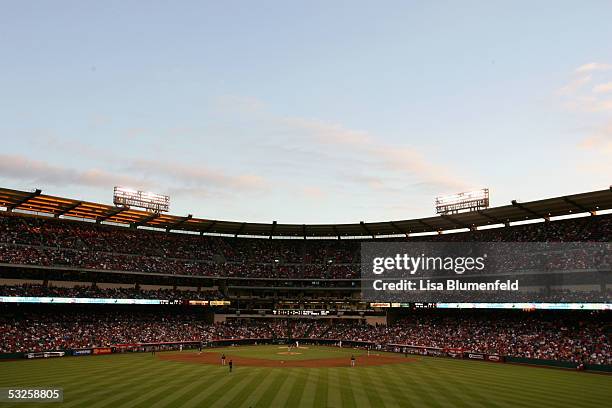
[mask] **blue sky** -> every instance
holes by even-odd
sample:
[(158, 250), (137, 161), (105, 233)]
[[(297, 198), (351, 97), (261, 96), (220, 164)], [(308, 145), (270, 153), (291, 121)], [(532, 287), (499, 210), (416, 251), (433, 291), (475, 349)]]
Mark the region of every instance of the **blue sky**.
[(434, 196), (489, 186), (493, 205), (607, 188), (612, 182), (612, 7), (611, 1), (469, 2), (354, 1), (104, 2), (0, 2), (0, 186), (28, 190), (40, 187), (45, 193), (110, 203), (114, 184), (171, 194), (171, 213), (245, 221), (312, 223), (390, 220), (432, 215)]

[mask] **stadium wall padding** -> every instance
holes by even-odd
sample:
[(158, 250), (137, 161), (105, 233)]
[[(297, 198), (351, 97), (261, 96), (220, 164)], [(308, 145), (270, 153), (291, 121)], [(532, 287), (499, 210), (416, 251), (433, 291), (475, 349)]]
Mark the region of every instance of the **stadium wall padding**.
[(23, 354), (25, 354), (20, 352), (18, 353), (0, 353), (0, 360), (4, 360), (19, 359), (23, 358)]
[[(296, 338), (290, 339), (280, 338), (278, 339), (237, 339), (217, 340), (208, 343), (208, 346), (219, 347), (235, 345), (260, 344), (285, 344), (289, 342), (299, 341), (303, 344), (333, 345), (338, 343), (338, 340), (332, 339), (322, 339)], [(509, 356), (503, 358), (506, 363), (523, 364), (555, 368), (576, 369), (576, 364), (572, 362), (514, 357)], [(67, 349), (69, 350), (62, 350), (66, 352), (65, 356), (91, 355), (100, 354), (95, 352), (95, 349)], [(608, 373), (612, 373), (612, 365), (585, 365), (584, 370)], [(25, 358), (25, 353), (0, 353), (0, 360), (12, 360)], [(370, 345), (374, 343), (359, 341), (342, 341), (343, 345), (351, 347), (364, 347)], [(115, 347), (108, 347), (109, 353), (113, 353), (120, 352)], [(192, 344), (190, 348), (196, 347)]]
[[(516, 357), (506, 357), (506, 362), (511, 363), (525, 364), (561, 368), (576, 369), (576, 363), (564, 361), (537, 359), (524, 358)], [(585, 369), (588, 370), (606, 372), (612, 372), (612, 365), (585, 365)]]

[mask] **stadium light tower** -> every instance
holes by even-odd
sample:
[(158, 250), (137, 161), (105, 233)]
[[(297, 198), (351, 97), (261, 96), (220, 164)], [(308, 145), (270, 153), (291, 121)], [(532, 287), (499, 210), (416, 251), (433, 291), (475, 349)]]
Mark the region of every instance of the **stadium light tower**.
[(113, 203), (118, 206), (132, 206), (142, 208), (148, 211), (155, 212), (169, 212), (169, 196), (148, 192), (138, 191), (130, 188), (114, 186)]
[(435, 202), (437, 214), (455, 214), (464, 211), (475, 211), (488, 208), (489, 206), (489, 188), (484, 188), (482, 189), (468, 192), (464, 192), (452, 195), (436, 197)]

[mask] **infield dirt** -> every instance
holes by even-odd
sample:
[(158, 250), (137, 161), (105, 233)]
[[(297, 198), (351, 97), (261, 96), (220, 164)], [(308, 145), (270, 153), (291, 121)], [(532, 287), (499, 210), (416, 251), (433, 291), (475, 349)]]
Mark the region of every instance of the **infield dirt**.
[[(339, 357), (319, 359), (293, 360), (279, 360), (252, 358), (226, 353), (226, 362), (232, 359), (234, 366), (269, 367), (274, 367), (278, 368), (287, 367), (308, 367), (312, 368), (329, 367), (350, 367), (350, 358), (344, 357)], [(171, 354), (158, 356), (159, 359), (173, 361), (193, 363), (221, 365), (221, 353), (206, 352), (201, 354), (194, 353), (184, 354)], [(415, 361), (415, 359), (410, 357), (379, 355), (373, 355), (369, 356), (356, 356), (356, 366), (378, 366), (392, 364), (398, 364)]]

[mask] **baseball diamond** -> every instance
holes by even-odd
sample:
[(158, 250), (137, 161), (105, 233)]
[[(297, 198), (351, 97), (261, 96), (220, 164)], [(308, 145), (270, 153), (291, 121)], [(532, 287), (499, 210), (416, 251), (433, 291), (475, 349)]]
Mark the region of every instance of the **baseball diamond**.
[[(277, 368), (266, 366), (266, 361), (277, 363), (274, 346), (248, 346), (244, 348), (224, 349), (229, 358), (234, 357), (235, 368), (232, 374), (215, 359), (208, 361), (199, 360), (197, 350), (158, 353), (154, 358), (148, 354), (135, 353), (43, 360), (3, 362), (0, 372), (0, 386), (63, 386), (65, 403), (44, 405), (63, 407), (240, 407), (417, 407), (422, 406), (493, 407), (557, 407), (562, 406), (603, 407), (609, 404), (612, 377), (606, 375), (586, 374), (572, 371), (432, 357), (412, 356), (404, 363), (404, 357), (393, 357), (390, 364), (369, 366), (362, 363), (369, 357), (362, 352), (348, 349), (339, 351), (332, 348), (315, 348), (317, 360), (300, 360), (315, 361), (336, 360), (340, 352), (345, 366), (331, 367), (326, 366)], [(242, 365), (237, 356), (255, 356), (248, 361), (261, 360), (261, 365)], [(351, 353), (358, 354), (356, 367), (348, 367)], [(222, 349), (201, 353), (216, 356)], [(15, 407), (35, 406), (20, 402)]]

